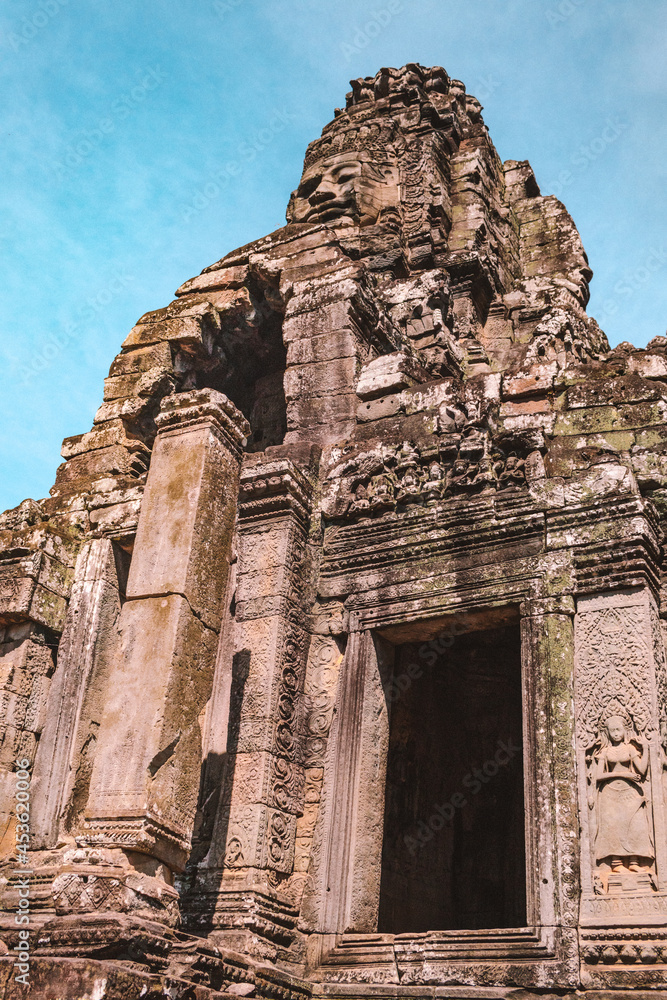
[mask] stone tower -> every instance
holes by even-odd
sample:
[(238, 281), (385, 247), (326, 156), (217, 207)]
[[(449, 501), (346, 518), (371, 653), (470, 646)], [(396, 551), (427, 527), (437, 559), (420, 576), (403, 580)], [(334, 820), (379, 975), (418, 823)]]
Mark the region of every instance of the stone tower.
[(0, 517), (0, 659), (2, 684), (0, 996), (26, 996), (15, 976), (17, 948), (29, 947), (31, 996), (67, 998), (212, 998), (232, 994), (284, 1000), (331, 997), (506, 997), (662, 995), (667, 988), (667, 676), (663, 636), (662, 518), (667, 514), (667, 338), (613, 349), (586, 310), (591, 270), (574, 224), (560, 201), (542, 195), (528, 162), (500, 162), (474, 98), (442, 69), (411, 65), (354, 81), (344, 108), (311, 146), (283, 228), (228, 255), (179, 288), (171, 305), (141, 317), (113, 362), (92, 430), (67, 439), (50, 499), (25, 502)]

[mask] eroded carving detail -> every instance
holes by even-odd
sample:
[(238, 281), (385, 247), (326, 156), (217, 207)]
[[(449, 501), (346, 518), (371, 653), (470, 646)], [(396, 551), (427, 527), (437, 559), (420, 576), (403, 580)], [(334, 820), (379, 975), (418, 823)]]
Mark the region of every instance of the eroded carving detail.
[(651, 629), (652, 606), (646, 593), (637, 592), (624, 595), (608, 595), (582, 602), (577, 615), (577, 658), (576, 675), (577, 731), (586, 771), (589, 840), (591, 855), (592, 889), (600, 896), (657, 892), (658, 880), (654, 805), (655, 793), (662, 790), (654, 786), (658, 776), (653, 772), (656, 758), (650, 747), (658, 744), (658, 723), (654, 691), (659, 667), (655, 659), (656, 648)]
[(646, 615), (643, 606), (631, 605), (605, 608), (578, 615), (578, 681), (581, 707), (577, 720), (577, 735), (584, 747), (593, 746), (598, 736), (598, 725), (612, 715), (630, 716), (637, 730), (650, 740), (655, 731), (650, 711), (651, 702), (648, 669), (652, 656), (651, 635), (646, 633)]
[[(418, 505), (434, 506), (447, 497), (483, 494), (525, 486), (525, 460), (512, 451), (506, 455), (491, 440), (488, 433), (470, 424), (464, 434), (445, 434), (436, 439), (425, 449), (405, 440), (402, 445), (384, 448), (374, 455), (362, 454), (333, 470), (331, 477), (337, 489), (325, 502), (325, 511), (333, 518), (369, 517)], [(341, 472), (344, 477), (342, 486), (347, 485), (347, 494), (339, 487)], [(454, 416), (447, 413), (445, 418), (453, 424)]]
[(618, 715), (610, 715), (601, 725), (598, 740), (588, 754), (589, 805), (595, 816), (594, 854), (597, 867), (595, 882), (596, 891), (607, 892), (656, 886), (649, 873), (656, 856), (650, 824), (650, 813), (647, 806), (648, 772), (649, 764), (647, 744), (643, 737), (635, 733), (628, 718)]
[[(50, 753), (44, 718), (59, 718), (56, 750), (72, 764), (72, 808), (49, 824), (50, 846), (35, 856), (36, 970), (82, 959), (87, 979), (48, 987), (68, 1000), (96, 994), (104, 977), (109, 1000), (146, 993), (253, 994), (261, 1000), (305, 1000), (322, 983), (374, 984), (384, 1000), (403, 986), (468, 993), (610, 992), (667, 985), (667, 816), (667, 669), (654, 598), (667, 608), (663, 531), (667, 525), (667, 338), (655, 338), (646, 350), (610, 345), (586, 309), (591, 271), (574, 224), (558, 200), (543, 196), (528, 162), (499, 161), (475, 99), (441, 69), (411, 65), (354, 81), (345, 106), (310, 147), (285, 227), (224, 257), (179, 288), (172, 304), (141, 317), (113, 363), (92, 431), (67, 439), (52, 495), (0, 516), (1, 823), (6, 857), (0, 870), (0, 952), (17, 944), (13, 760)], [(498, 620), (517, 630), (513, 678), (523, 677), (526, 859), (496, 841), (481, 863), (421, 853), (422, 883), (397, 864), (419, 907), (442, 873), (528, 870), (527, 926), (499, 927), (482, 911), (496, 889), (469, 890), (452, 908), (471, 928), (379, 933), (386, 721), (401, 709), (386, 685), (396, 644), (434, 642), (442, 621), (460, 618), (471, 636)], [(69, 585), (78, 550), (92, 541), (111, 555), (134, 688), (117, 675), (121, 652), (91, 670), (86, 725), (77, 724), (58, 679), (73, 621), (81, 650), (116, 632), (109, 615), (81, 617)], [(403, 698), (426, 673), (418, 652), (394, 685)], [(415, 712), (400, 759), (428, 768), (410, 742), (428, 716)], [(86, 687), (82, 657), (72, 657), (72, 691)], [(421, 815), (407, 769), (404, 813)], [(481, 729), (490, 715), (474, 705), (464, 730)], [(136, 532), (153, 508), (150, 545)], [(573, 676), (571, 615), (576, 601), (576, 662)], [(476, 831), (464, 827), (457, 844), (476, 845)], [(457, 805), (452, 823), (469, 824), (470, 814)], [(363, 633), (364, 667), (351, 653)], [(68, 849), (81, 832), (91, 844)], [(399, 883), (395, 906), (408, 912)]]

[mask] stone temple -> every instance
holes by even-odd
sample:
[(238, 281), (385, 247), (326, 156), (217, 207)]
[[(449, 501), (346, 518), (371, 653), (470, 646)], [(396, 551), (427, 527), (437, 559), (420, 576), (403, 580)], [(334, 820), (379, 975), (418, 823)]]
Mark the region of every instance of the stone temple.
[[(561, 202), (541, 193), (528, 161), (499, 161), (475, 99), (442, 69), (411, 65), (354, 81), (343, 108), (311, 146), (283, 228), (227, 255), (181, 286), (168, 307), (141, 316), (113, 362), (92, 430), (65, 440), (55, 486), (45, 501), (28, 500), (0, 517), (0, 653), (2, 704), (0, 996), (84, 1000), (208, 1000), (225, 995), (290, 1000), (330, 998), (624, 998), (667, 996), (667, 683), (662, 521), (667, 515), (667, 338), (657, 337), (642, 351), (625, 342), (614, 349), (586, 310), (592, 273), (575, 226)], [(30, 990), (15, 980), (25, 906), (29, 907)]]

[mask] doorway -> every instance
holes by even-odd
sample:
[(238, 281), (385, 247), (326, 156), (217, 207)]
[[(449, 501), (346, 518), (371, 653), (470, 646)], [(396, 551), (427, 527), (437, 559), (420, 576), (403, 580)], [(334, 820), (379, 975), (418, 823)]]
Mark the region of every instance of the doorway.
[(392, 680), (387, 686), (390, 717), (378, 931), (385, 933), (415, 933), (433, 930), (496, 929), (526, 925), (526, 869), (520, 632), (518, 623), (422, 642), (411, 642), (396, 646)]

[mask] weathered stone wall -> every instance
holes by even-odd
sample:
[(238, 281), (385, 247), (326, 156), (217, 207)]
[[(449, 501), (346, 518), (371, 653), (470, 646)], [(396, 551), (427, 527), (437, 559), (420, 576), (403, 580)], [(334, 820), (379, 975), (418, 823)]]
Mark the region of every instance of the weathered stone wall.
[[(92, 431), (67, 439), (51, 498), (27, 502), (0, 517), (0, 659), (3, 705), (0, 786), (3, 840), (0, 941), (14, 949), (21, 890), (14, 792), (16, 760), (28, 759), (32, 776), (30, 937), (34, 997), (212, 997), (230, 993), (294, 1000), (305, 996), (418, 995), (426, 988), (462, 997), (659, 995), (667, 988), (667, 777), (667, 672), (664, 647), (663, 521), (667, 514), (667, 338), (655, 338), (646, 350), (610, 345), (586, 309), (592, 272), (573, 222), (558, 199), (543, 196), (528, 162), (499, 161), (475, 99), (441, 69), (412, 65), (353, 82), (347, 104), (308, 149), (302, 181), (290, 200), (286, 227), (228, 255), (179, 288), (171, 305), (141, 317), (113, 362)], [(471, 806), (436, 812), (443, 789), (457, 788), (428, 768), (474, 768), (489, 706), (452, 748), (433, 704), (419, 716), (417, 693), (425, 664), (455, 663), (510, 632), (521, 708), (525, 848), (503, 861), (509, 873), (524, 864), (525, 926), (484, 929), (452, 915), (448, 926), (383, 931), (383, 842), (398, 758), (419, 769), (414, 789), (403, 789), (402, 819), (443, 840), (414, 864), (423, 885), (449, 877), (454, 823), (479, 823)], [(9, 957), (0, 961), (4, 997), (18, 996)], [(483, 670), (466, 693), (473, 702), (490, 682)]]

